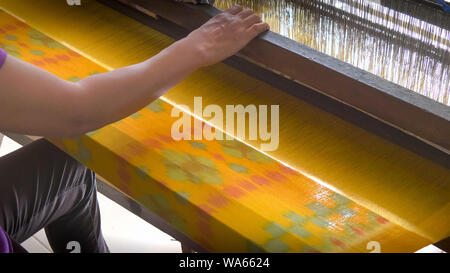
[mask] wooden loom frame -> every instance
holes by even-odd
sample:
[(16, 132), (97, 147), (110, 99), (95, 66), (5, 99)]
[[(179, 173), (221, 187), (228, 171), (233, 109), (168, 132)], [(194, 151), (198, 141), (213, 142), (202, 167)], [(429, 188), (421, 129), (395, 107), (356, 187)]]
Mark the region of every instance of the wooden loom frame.
[[(340, 103), (309, 88), (299, 86), (299, 84), (278, 75), (272, 75), (271, 72), (245, 60), (245, 56), (230, 58), (226, 63), (239, 69), (260, 79), (266, 79), (264, 76), (269, 75), (268, 79), (274, 86), (277, 79), (281, 82), (277, 85), (282, 90), (293, 94), (302, 99), (306, 99), (310, 96), (315, 97), (308, 101), (315, 104), (321, 104), (325, 110), (333, 112), (339, 112), (339, 115), (345, 115), (347, 120), (353, 118), (352, 123), (363, 124), (368, 121), (376, 128), (371, 128), (378, 133), (387, 135), (396, 134), (400, 142), (408, 140), (403, 146), (417, 147), (415, 145), (422, 145), (416, 138), (399, 131), (398, 135), (395, 128), (394, 132), (392, 128), (352, 108)], [(139, 205), (137, 202), (121, 193), (100, 178), (99, 180), (99, 191), (148, 222), (153, 224), (160, 229), (181, 241), (184, 246), (189, 245), (187, 249), (194, 249), (198, 251), (205, 251), (184, 235), (176, 230), (156, 215)], [(173, 37), (183, 37), (186, 33), (186, 29), (182, 29), (178, 27), (174, 23), (167, 20), (154, 20), (145, 15), (146, 18), (141, 18), (141, 22), (148, 20), (147, 24), (163, 32), (168, 33)], [(448, 154), (447, 154), (424, 145), (424, 152), (428, 152), (440, 159), (440, 163), (447, 162)], [(24, 145), (30, 141), (26, 137), (12, 134), (7, 135)], [(111, 2), (108, 4), (118, 7), (114, 1), (103, 0), (100, 2)], [(144, 16), (140, 13), (136, 13), (131, 17), (136, 18)], [(442, 243), (437, 243), (436, 245), (442, 248)], [(129, 11), (127, 15), (133, 14), (134, 11)], [(448, 246), (449, 240), (445, 240)]]

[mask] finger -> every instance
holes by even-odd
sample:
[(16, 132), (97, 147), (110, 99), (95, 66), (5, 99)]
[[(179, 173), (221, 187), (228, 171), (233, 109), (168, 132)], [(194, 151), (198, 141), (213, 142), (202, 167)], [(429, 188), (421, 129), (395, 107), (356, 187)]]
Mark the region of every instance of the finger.
[(238, 16), (242, 19), (244, 19), (253, 14), (255, 13), (250, 9), (243, 9), (242, 11), (237, 14), (237, 16)]
[(237, 5), (234, 6), (226, 10), (225, 12), (235, 15), (242, 11), (244, 9), (241, 6)]
[(256, 14), (254, 14), (244, 19), (244, 24), (246, 27), (250, 27), (255, 24), (260, 23), (262, 22), (260, 17)]
[(248, 29), (253, 37), (255, 37), (261, 33), (270, 29), (270, 27), (267, 23), (263, 22), (252, 25), (249, 29)]

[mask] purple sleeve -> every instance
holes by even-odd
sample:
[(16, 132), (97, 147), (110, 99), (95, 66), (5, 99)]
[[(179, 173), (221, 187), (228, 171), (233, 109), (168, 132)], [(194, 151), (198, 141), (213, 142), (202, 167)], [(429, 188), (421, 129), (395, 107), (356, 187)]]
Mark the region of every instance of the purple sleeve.
[(4, 51), (1, 47), (0, 49), (0, 68), (2, 67), (6, 59), (7, 55), (6, 51)]
[(13, 248), (11, 240), (8, 237), (1, 227), (0, 228), (0, 253), (9, 253), (13, 252)]

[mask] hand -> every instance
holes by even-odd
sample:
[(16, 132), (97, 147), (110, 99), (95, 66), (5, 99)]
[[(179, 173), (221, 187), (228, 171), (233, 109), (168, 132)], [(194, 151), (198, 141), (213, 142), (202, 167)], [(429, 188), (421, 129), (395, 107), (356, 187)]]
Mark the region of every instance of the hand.
[(185, 38), (183, 42), (194, 48), (201, 66), (208, 66), (219, 62), (235, 54), (247, 45), (253, 39), (258, 35), (270, 28), (268, 24), (261, 21), (261, 18), (250, 9), (244, 9), (239, 6), (235, 6), (212, 18), (199, 28), (192, 32)]

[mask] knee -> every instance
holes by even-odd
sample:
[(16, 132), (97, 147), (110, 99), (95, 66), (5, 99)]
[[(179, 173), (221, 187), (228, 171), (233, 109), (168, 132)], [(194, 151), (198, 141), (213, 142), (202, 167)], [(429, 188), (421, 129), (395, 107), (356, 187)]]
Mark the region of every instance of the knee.
[(88, 188), (95, 189), (96, 189), (96, 177), (95, 173), (83, 164), (72, 158), (70, 158), (71, 163), (81, 183), (85, 184)]

